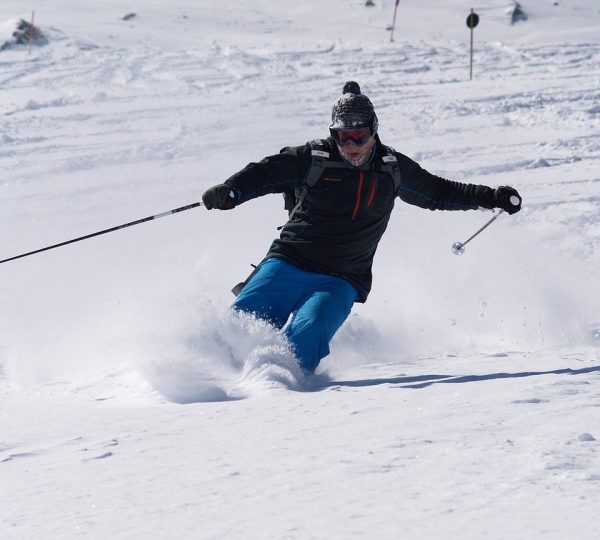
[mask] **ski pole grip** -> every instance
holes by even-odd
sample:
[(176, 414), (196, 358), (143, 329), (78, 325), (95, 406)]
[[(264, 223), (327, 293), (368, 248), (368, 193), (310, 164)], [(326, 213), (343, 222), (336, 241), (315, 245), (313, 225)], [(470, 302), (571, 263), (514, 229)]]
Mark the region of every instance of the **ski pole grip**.
[(514, 206), (518, 206), (520, 204), (521, 200), (518, 196), (514, 195), (511, 195), (509, 199), (510, 203)]

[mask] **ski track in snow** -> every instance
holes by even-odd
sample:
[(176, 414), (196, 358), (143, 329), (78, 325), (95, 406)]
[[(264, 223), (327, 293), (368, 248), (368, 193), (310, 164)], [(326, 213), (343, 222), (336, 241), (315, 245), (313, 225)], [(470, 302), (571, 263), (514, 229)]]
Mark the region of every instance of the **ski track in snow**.
[[(167, 536), (297, 538), (396, 537), (401, 529), (406, 538), (598, 538), (600, 331), (598, 272), (600, 265), (600, 44), (588, 38), (518, 43), (489, 40), (477, 43), (474, 81), (468, 81), (467, 43), (453, 39), (398, 37), (396, 42), (331, 37), (315, 30), (286, 39), (297, 23), (281, 7), (242, 5), (242, 20), (226, 5), (207, 15), (217, 27), (243, 32), (188, 46), (127, 37), (111, 26), (111, 40), (52, 26), (49, 44), (27, 55), (19, 48), (0, 51), (0, 245), (3, 258), (198, 200), (203, 190), (259, 157), (326, 134), (330, 107), (345, 80), (357, 79), (378, 110), (382, 139), (439, 175), (491, 185), (516, 185), (526, 200), (521, 214), (500, 219), (458, 259), (450, 254), (450, 244), (471, 234), (489, 218), (488, 213), (428, 213), (399, 204), (375, 261), (375, 287), (367, 305), (358, 306), (335, 340), (317, 376), (304, 378), (278, 334), (255, 320), (230, 316), (228, 289), (258, 262), (285, 216), (279, 198), (264, 198), (227, 213), (187, 213), (2, 266), (0, 288), (5, 307), (0, 318), (0, 534), (5, 538), (145, 537)], [(247, 38), (248, 26), (262, 37)]]

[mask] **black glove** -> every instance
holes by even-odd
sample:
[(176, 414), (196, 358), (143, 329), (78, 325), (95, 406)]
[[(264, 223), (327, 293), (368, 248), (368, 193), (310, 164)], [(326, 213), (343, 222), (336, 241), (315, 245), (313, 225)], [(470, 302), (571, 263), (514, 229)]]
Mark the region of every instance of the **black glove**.
[(208, 189), (202, 196), (202, 200), (207, 210), (210, 210), (214, 208), (224, 210), (233, 209), (236, 205), (236, 201), (235, 194), (231, 186), (224, 184), (220, 184)]
[(496, 202), (495, 207), (502, 209), (511, 215), (521, 210), (521, 205), (522, 199), (517, 190), (509, 186), (500, 186), (495, 191)]

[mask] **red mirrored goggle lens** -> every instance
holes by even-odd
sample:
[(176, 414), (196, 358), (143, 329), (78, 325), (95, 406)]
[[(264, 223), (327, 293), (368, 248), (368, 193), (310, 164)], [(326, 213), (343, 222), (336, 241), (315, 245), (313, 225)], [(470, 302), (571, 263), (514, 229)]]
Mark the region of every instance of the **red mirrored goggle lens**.
[(332, 130), (332, 133), (337, 142), (342, 146), (344, 146), (352, 141), (355, 145), (361, 146), (365, 144), (369, 139), (371, 134), (369, 128), (359, 128), (361, 129), (345, 130)]

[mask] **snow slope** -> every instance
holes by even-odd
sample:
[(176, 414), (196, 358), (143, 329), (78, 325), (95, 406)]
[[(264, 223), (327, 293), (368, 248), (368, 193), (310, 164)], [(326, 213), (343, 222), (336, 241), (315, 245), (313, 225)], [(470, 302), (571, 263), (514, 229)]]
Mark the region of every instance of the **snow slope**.
[[(0, 259), (195, 202), (206, 188), (223, 180), (250, 161), (327, 133), (330, 108), (347, 79), (357, 79), (378, 110), (381, 139), (441, 176), (491, 185), (515, 185), (525, 198), (522, 213), (501, 217), (456, 258), (449, 247), (467, 238), (490, 218), (489, 212), (430, 212), (398, 203), (375, 260), (375, 284), (368, 302), (355, 308), (314, 378), (302, 378), (279, 336), (263, 323), (230, 315), (231, 289), (261, 259), (285, 217), (280, 196), (260, 198), (227, 213), (193, 210), (0, 266), (0, 531), (2, 538), (174, 538), (597, 538), (600, 534), (600, 361), (599, 269), (600, 265), (600, 8), (596, 0), (523, 2), (529, 20), (510, 26), (506, 1), (484, 0), (475, 8), (482, 18), (475, 34), (474, 81), (468, 81), (468, 31), (464, 23), (471, 6), (459, 1), (400, 3), (394, 43), (388, 40), (394, 1), (379, 1), (370, 9), (362, 1), (220, 3), (146, 0), (135, 6), (104, 0), (83, 7), (71, 0), (39, 1), (35, 19), (50, 42), (28, 54), (26, 45), (0, 51)], [(17, 0), (5, 0), (0, 7), (0, 22), (32, 16)]]

